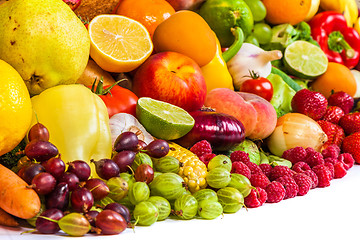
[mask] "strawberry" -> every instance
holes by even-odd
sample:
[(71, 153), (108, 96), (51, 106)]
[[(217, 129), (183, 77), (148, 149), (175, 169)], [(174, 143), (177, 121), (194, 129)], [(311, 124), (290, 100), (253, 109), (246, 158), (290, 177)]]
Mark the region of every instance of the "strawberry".
[(354, 105), (354, 99), (348, 94), (342, 91), (341, 91), (333, 93), (328, 99), (328, 102), (329, 106), (337, 106), (341, 108), (344, 112), (345, 114), (349, 113), (352, 109)]
[(328, 141), (324, 143), (323, 147), (324, 149), (333, 144), (335, 144), (340, 147), (345, 136), (344, 130), (339, 126), (333, 123), (326, 121), (322, 120), (318, 120), (317, 122), (328, 137)]
[(343, 152), (352, 154), (353, 157), (356, 163), (360, 163), (360, 132), (356, 132), (344, 138), (343, 142), (342, 147), (341, 146)]
[(335, 124), (339, 124), (338, 123), (341, 117), (343, 117), (345, 114), (343, 110), (340, 107), (336, 106), (328, 106), (328, 107), (325, 112), (324, 117), (323, 115), (322, 120), (328, 121)]
[(358, 132), (360, 131), (360, 112), (355, 112), (353, 113), (349, 113), (345, 115), (340, 119), (339, 124), (344, 130), (347, 136), (353, 133)]
[(317, 120), (321, 119), (324, 115), (328, 104), (327, 100), (324, 95), (318, 92), (307, 90), (309, 89), (302, 89), (296, 93), (292, 99), (291, 104), (292, 108), (294, 112), (301, 113), (315, 120)]

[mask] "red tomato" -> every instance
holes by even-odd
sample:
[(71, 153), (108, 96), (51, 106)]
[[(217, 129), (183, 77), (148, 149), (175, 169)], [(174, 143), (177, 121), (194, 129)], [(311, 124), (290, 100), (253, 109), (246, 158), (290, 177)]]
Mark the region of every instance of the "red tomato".
[(240, 91), (245, 92), (252, 93), (264, 98), (265, 99), (269, 102), (272, 98), (273, 94), (273, 87), (271, 82), (266, 78), (262, 77), (258, 77), (258, 78), (246, 80), (241, 86), (240, 89)]
[[(110, 91), (104, 95), (99, 95), (99, 96), (104, 102), (107, 107), (109, 118), (115, 114), (120, 113), (128, 113), (133, 115), (134, 117), (136, 114), (136, 105), (138, 98), (133, 92), (125, 88), (118, 86), (120, 85), (114, 85), (116, 86), (112, 87)], [(104, 86), (105, 90), (111, 86)]]

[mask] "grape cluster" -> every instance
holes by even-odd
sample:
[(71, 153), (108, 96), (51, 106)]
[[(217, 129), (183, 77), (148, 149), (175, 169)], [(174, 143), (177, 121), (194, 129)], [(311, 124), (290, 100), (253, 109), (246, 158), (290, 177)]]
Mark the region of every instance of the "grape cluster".
[[(134, 205), (144, 199), (149, 198), (150, 192), (148, 185), (154, 179), (154, 171), (152, 167), (152, 157), (159, 158), (166, 156), (170, 150), (167, 142), (163, 140), (155, 140), (148, 144), (138, 139), (137, 135), (132, 132), (124, 132), (118, 136), (114, 144), (114, 152), (111, 159), (91, 160), (89, 164), (84, 160), (76, 160), (66, 163), (62, 160), (58, 148), (50, 142), (48, 129), (42, 123), (37, 123), (29, 130), (28, 137), (29, 141), (22, 153), (26, 156), (26, 160), (19, 162), (19, 168), (18, 175), (29, 184), (29, 188), (34, 189), (41, 197), (44, 207), (39, 214), (28, 222), (34, 226), (39, 233), (53, 234), (61, 230), (73, 236), (80, 236), (92, 232), (103, 234), (119, 234), (128, 227), (132, 227), (130, 209), (119, 202), (124, 198), (130, 196)], [(91, 178), (90, 164), (95, 164), (96, 173), (99, 177)], [(137, 183), (138, 188), (129, 186), (132, 180)], [(148, 190), (144, 197), (144, 188)]]
[(104, 205), (100, 208), (96, 207), (97, 202), (107, 197), (110, 192), (110, 189), (106, 181), (112, 177), (119, 177), (120, 169), (115, 162), (110, 159), (102, 159), (95, 162), (97, 172), (100, 178), (90, 178), (91, 174), (91, 169), (88, 163), (82, 160), (76, 160), (66, 163), (61, 159), (61, 155), (56, 146), (49, 142), (49, 133), (47, 128), (39, 122), (29, 129), (28, 138), (29, 141), (22, 153), (26, 156), (26, 160), (19, 162), (19, 167), (18, 175), (29, 184), (29, 188), (34, 189), (42, 198), (43, 208), (37, 216), (32, 219), (28, 219), (28, 222), (34, 226), (38, 233), (53, 234), (61, 230), (73, 236), (81, 236), (89, 232), (105, 234), (118, 234), (125, 230), (130, 224), (131, 217), (129, 209), (121, 204), (114, 202)]

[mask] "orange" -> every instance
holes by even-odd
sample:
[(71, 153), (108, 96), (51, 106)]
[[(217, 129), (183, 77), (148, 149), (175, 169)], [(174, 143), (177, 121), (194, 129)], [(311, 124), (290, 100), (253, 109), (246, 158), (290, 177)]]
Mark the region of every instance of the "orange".
[(158, 26), (155, 30), (153, 37), (154, 50), (157, 52), (171, 51), (183, 54), (193, 59), (200, 67), (209, 63), (215, 55), (217, 46), (216, 45), (216, 37), (207, 22), (198, 14), (189, 10), (180, 10), (158, 25)]
[(139, 22), (128, 17), (112, 14), (103, 14), (97, 16), (91, 20), (88, 27), (90, 38), (90, 56), (103, 70), (111, 72), (129, 72), (135, 69), (139, 66), (149, 57), (153, 50), (153, 46), (150, 35), (146, 28)]
[(289, 23), (295, 25), (302, 21), (307, 17), (312, 5), (312, 0), (264, 0), (262, 1), (266, 8), (267, 12), (266, 21), (272, 24), (276, 24)]
[(160, 23), (175, 13), (174, 8), (165, 0), (121, 0), (118, 8), (117, 9), (116, 14), (123, 15), (138, 21), (144, 25), (149, 32), (152, 37), (154, 30)]
[(347, 93), (351, 96), (355, 95), (357, 88), (357, 86), (355, 78), (349, 69), (345, 66), (339, 63), (329, 62), (328, 67), (325, 73), (314, 80), (310, 86), (312, 89), (321, 93), (327, 98), (331, 95), (332, 92), (343, 91)]
[(19, 73), (10, 65), (4, 61), (0, 59), (0, 74), (1, 78), (0, 91), (0, 156), (14, 149), (21, 141), (25, 136), (30, 126), (32, 118), (32, 108), (29, 91)]

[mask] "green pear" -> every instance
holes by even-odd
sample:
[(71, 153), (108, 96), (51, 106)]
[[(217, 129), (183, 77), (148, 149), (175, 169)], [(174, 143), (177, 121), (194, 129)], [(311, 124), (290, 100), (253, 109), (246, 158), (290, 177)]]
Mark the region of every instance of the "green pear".
[(81, 21), (65, 2), (61, 0), (9, 0), (0, 4), (0, 58), (14, 67), (19, 73), (25, 82), (31, 95), (35, 95), (40, 93), (44, 90), (51, 87), (62, 84), (71, 84), (76, 82), (85, 69), (89, 58), (90, 44), (90, 38), (87, 29)]

